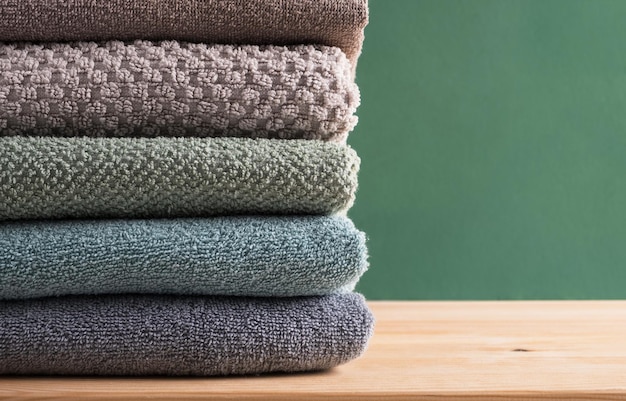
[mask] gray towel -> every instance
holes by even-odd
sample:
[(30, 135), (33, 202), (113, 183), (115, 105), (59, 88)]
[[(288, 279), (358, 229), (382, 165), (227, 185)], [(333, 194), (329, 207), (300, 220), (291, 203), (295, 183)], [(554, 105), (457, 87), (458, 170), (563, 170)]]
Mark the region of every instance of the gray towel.
[(142, 296), (109, 296), (44, 298), (32, 300), (0, 302), (0, 374), (117, 375), (209, 375), (252, 374), (268, 372), (291, 372), (326, 369), (349, 361), (362, 353), (372, 332), (372, 317), (362, 297), (356, 293), (318, 297), (275, 298)]
[(57, 295), (138, 293), (261, 296), (321, 295), (352, 290), (358, 279), (367, 267), (365, 237), (346, 217), (332, 216), (234, 217), (230, 216), (205, 219), (62, 221), (37, 221), (0, 224), (0, 299), (16, 299)]
[(360, 51), (363, 38), (363, 29), (368, 22), (367, 0), (108, 0), (104, 1), (84, 0), (61, 1), (39, 0), (0, 0), (0, 41), (38, 41), (123, 40), (146, 39), (154, 40), (175, 39), (194, 42), (240, 44), (320, 44), (340, 47), (354, 62)]
[(225, 138), (87, 138), (0, 137), (0, 220), (27, 219), (114, 217), (196, 217), (225, 214), (329, 214), (347, 209), (352, 205), (356, 189), (359, 160), (355, 152), (346, 146), (330, 142), (299, 140), (288, 141), (264, 139)]
[(357, 122), (355, 112), (359, 102), (359, 92), (351, 74), (351, 65), (339, 48), (306, 46), (285, 47), (271, 46), (267, 47), (194, 44), (171, 41), (159, 43), (138, 41), (126, 44), (121, 42), (62, 44), (0, 44), (0, 136), (19, 135), (52, 136), (193, 136), (198, 137), (231, 136), (317, 139), (343, 141)]

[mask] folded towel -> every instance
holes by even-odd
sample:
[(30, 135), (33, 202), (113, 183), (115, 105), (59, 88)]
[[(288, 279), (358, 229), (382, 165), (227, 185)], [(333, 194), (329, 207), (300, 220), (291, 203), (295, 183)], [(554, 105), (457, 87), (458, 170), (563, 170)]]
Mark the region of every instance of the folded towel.
[(328, 214), (344, 210), (352, 205), (356, 189), (359, 160), (355, 152), (347, 146), (329, 142), (301, 140), (288, 141), (264, 139), (228, 138), (68, 138), (0, 137), (0, 220), (108, 217), (196, 217), (223, 214)]
[(61, 44), (0, 44), (0, 136), (21, 135), (52, 136), (212, 136), (232, 136), (317, 139), (343, 141), (357, 122), (355, 112), (359, 102), (359, 92), (351, 74), (351, 65), (339, 48), (306, 46), (283, 47), (277, 46), (240, 46), (181, 43), (173, 41), (157, 43), (137, 41), (127, 44), (122, 42)]
[(372, 332), (373, 319), (361, 295), (352, 293), (320, 297), (271, 298), (145, 296), (139, 295), (62, 297), (0, 302), (0, 374), (111, 375), (209, 375), (252, 374), (270, 372), (290, 372), (327, 369), (358, 357), (363, 351)]
[(367, 267), (365, 237), (346, 217), (334, 216), (234, 217), (230, 216), (206, 219), (63, 221), (41, 221), (6, 223), (0, 225), (0, 293), (0, 299), (15, 299), (58, 295), (140, 293), (259, 296), (322, 295), (353, 290), (357, 280)]
[(238, 44), (320, 44), (340, 47), (354, 62), (360, 51), (363, 38), (363, 30), (368, 20), (366, 0), (135, 0), (109, 0), (102, 2), (89, 0), (56, 1), (42, 0), (0, 0), (0, 41), (87, 41), (148, 39), (153, 40), (174, 39), (194, 42)]

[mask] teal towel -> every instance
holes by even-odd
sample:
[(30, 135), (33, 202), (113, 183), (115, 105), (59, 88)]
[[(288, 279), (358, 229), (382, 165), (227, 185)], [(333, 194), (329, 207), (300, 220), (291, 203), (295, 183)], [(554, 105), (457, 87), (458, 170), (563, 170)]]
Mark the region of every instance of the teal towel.
[(234, 138), (87, 138), (0, 137), (0, 220), (31, 219), (148, 217), (192, 217), (233, 214), (329, 214), (346, 210), (352, 205), (357, 185), (358, 158), (355, 152), (345, 145), (319, 141)]
[(182, 219), (12, 222), (0, 224), (0, 300), (76, 294), (111, 294), (132, 293), (267, 296), (321, 295), (350, 291), (367, 267), (365, 237), (347, 217), (331, 216), (234, 216), (203, 219)]

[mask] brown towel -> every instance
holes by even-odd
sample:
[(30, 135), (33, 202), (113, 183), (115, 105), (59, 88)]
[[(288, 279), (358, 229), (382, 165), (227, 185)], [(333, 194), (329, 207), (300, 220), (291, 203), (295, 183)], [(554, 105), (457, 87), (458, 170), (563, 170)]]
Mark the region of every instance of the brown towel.
[(104, 1), (84, 0), (61, 1), (39, 0), (0, 0), (0, 41), (92, 41), (144, 39), (153, 40), (164, 40), (171, 39), (195, 42), (235, 44), (317, 44), (340, 47), (354, 64), (360, 52), (363, 38), (363, 30), (368, 21), (367, 0), (108, 0)]

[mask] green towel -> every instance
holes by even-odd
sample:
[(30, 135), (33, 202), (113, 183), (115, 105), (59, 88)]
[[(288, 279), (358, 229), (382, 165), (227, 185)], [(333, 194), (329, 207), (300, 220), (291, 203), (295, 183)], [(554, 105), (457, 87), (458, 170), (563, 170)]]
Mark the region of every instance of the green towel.
[(357, 173), (360, 161), (355, 152), (347, 146), (329, 142), (302, 140), (285, 141), (265, 139), (231, 138), (85, 138), (0, 137), (0, 220), (31, 219), (205, 216), (231, 214), (329, 214), (346, 210), (352, 205), (357, 185)]

